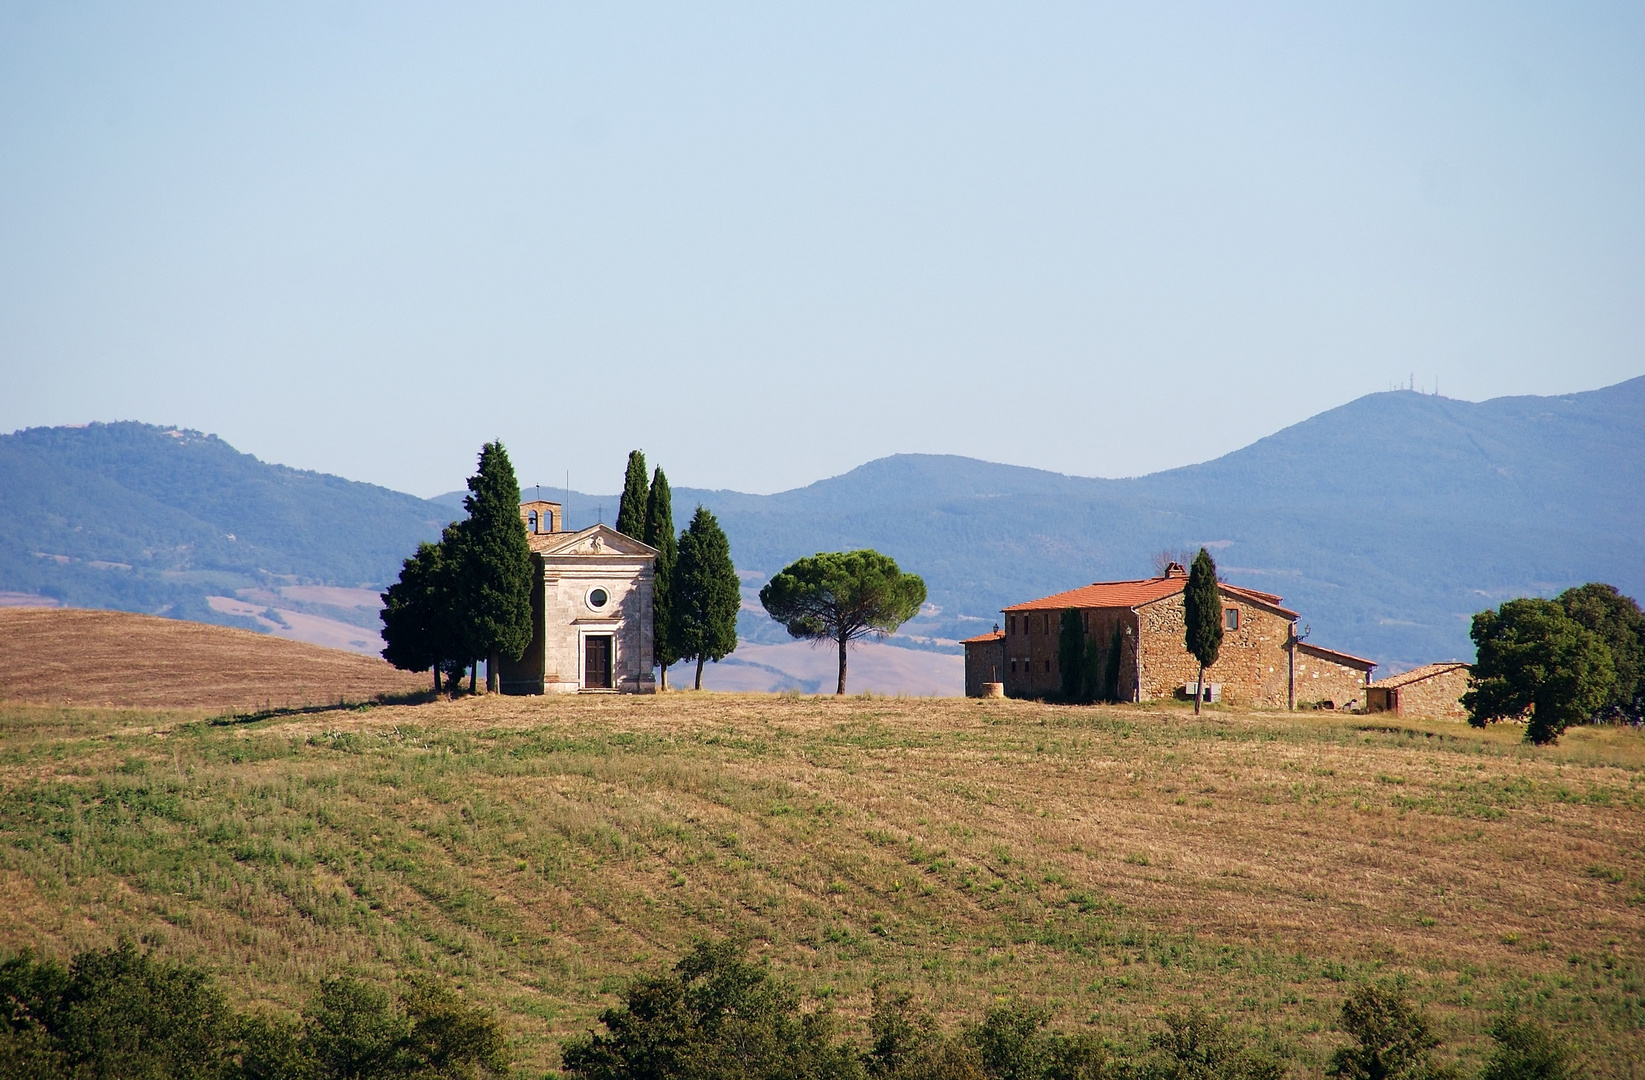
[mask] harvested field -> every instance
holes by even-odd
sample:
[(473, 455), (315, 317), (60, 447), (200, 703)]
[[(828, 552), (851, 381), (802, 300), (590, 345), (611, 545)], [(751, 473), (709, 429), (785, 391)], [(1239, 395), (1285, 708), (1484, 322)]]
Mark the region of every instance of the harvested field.
[(1645, 738), (1624, 729), (1581, 729), (1542, 751), (1518, 743), (1517, 732), (1334, 716), (1046, 706), (1023, 702), (669, 694), (654, 698), (470, 699), (218, 724), (199, 714), (19, 707), (0, 709), (0, 944), (66, 953), (131, 932), (217, 973), (241, 1000), (293, 1008), (324, 973), (348, 969), (386, 980), (405, 966), (435, 965), (500, 1011), (525, 1065), (551, 1067), (558, 1036), (588, 1028), (628, 975), (669, 963), (698, 935), (737, 934), (805, 991), (857, 1019), (878, 979), (905, 984), (950, 1026), (1011, 995), (1046, 1004), (1065, 1030), (1091, 1023), (1120, 1044), (1141, 1042), (1163, 1007), (1200, 1001), (1283, 1056), (1295, 1076), (1321, 1075), (1342, 997), (1360, 980), (1397, 978), (1429, 1009), (1449, 1055), (1471, 1072), (1489, 1046), (1484, 1029), (1509, 1001), (1561, 1029), (1599, 1076), (1636, 1076), (1645, 1027)]
[(0, 701), (155, 707), (194, 707), (221, 711), (292, 707), (415, 693), (428, 689), (428, 677), (396, 670), (380, 659), (236, 629), (121, 612), (77, 609), (0, 608)]

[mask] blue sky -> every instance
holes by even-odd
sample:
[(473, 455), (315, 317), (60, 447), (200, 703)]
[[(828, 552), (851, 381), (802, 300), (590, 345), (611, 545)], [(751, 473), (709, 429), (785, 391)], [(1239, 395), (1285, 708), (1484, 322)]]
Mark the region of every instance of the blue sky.
[(1645, 373), (1645, 11), (1640, 5), (639, 5), (0, 3), (0, 428), (131, 418), (204, 428), (263, 458), (430, 494), (460, 486), (483, 439), (503, 438), (523, 481), (615, 491), (627, 449), (642, 446), (676, 484), (768, 491), (804, 484), (890, 452), (949, 452), (1088, 475), (1130, 475), (1204, 459), (1397, 380), (1462, 398), (1585, 390)]

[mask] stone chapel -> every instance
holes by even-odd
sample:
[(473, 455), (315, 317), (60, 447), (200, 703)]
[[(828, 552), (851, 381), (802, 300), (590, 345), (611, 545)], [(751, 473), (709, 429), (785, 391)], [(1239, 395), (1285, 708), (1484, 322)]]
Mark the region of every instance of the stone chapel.
[(500, 660), (499, 689), (507, 694), (590, 693), (653, 693), (656, 687), (653, 665), (653, 601), (655, 549), (600, 523), (574, 533), (563, 532), (561, 504), (538, 500), (521, 503), (520, 511), (527, 530), (534, 571), (532, 591), (533, 638), (519, 661)]

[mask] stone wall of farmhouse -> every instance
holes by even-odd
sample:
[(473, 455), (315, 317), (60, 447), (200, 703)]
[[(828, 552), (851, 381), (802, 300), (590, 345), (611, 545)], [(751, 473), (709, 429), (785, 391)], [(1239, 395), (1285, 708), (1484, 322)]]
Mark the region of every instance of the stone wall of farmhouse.
[[(1038, 610), (1006, 615), (1002, 675), (1007, 696), (1022, 698), (1050, 698), (1061, 694), (1060, 643), (1061, 610)], [(1115, 628), (1121, 628), (1118, 700), (1132, 700), (1135, 689), (1135, 625), (1129, 609), (1124, 608), (1082, 609), (1081, 615), (1085, 630), (1087, 650), (1096, 649), (1105, 654), (1112, 647)], [(1132, 627), (1129, 636), (1123, 632), (1126, 626)]]
[[(1217, 663), (1206, 670), (1205, 681), (1222, 685), (1222, 700), (1230, 704), (1286, 707), (1289, 674), (1287, 648), (1291, 622), (1285, 617), (1225, 594), (1221, 597), (1224, 609), (1235, 608), (1239, 613), (1239, 628), (1225, 631)], [(1183, 595), (1179, 593), (1139, 607), (1141, 647), (1141, 701), (1173, 697), (1183, 685), (1194, 682), (1198, 675), (1198, 661), (1185, 649)]]
[(964, 645), (965, 665), (965, 694), (970, 697), (982, 697), (984, 682), (1003, 682), (1006, 667), (1004, 639), (998, 639), (968, 642)]
[(1324, 657), (1312, 655), (1304, 648), (1298, 648), (1296, 654), (1296, 703), (1298, 708), (1318, 707), (1339, 709), (1360, 708), (1364, 705), (1366, 671), (1346, 666)]
[(1470, 668), (1463, 666), (1398, 688), (1397, 714), (1402, 717), (1451, 719), (1466, 720), (1467, 713), (1460, 700), (1467, 687)]

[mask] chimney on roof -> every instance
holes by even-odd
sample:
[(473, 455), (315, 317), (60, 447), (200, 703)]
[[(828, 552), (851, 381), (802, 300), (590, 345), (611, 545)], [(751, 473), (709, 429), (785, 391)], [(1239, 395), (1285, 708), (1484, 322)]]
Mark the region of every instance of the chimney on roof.
[(1187, 573), (1184, 567), (1178, 562), (1172, 561), (1167, 566), (1163, 575), (1166, 579), (1186, 577)]

